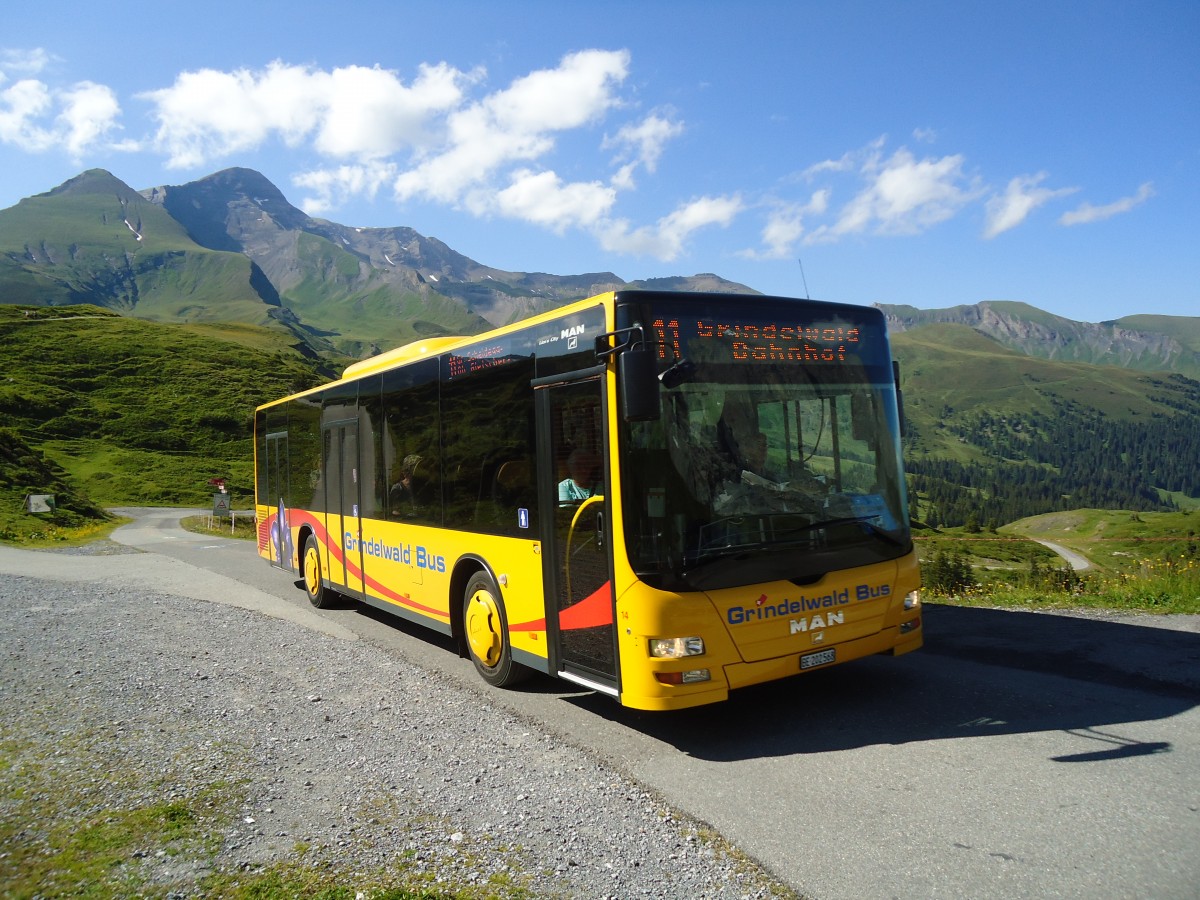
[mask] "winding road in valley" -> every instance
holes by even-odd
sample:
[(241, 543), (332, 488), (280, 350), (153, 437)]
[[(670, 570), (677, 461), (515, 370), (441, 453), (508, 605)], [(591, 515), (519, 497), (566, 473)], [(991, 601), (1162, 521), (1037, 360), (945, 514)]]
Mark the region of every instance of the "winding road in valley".
[(1092, 567), (1091, 563), (1086, 557), (1079, 553), (1054, 542), (1035, 538), (1030, 539), (1046, 547), (1061, 557), (1076, 571), (1083, 571)]

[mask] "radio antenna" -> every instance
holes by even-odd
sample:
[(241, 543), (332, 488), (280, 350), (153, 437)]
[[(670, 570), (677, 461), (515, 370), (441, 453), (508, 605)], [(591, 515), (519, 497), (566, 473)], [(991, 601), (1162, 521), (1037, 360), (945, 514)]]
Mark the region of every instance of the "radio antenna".
[(811, 299), (809, 292), (805, 275), (802, 262), (802, 259), (798, 258), (798, 263), (800, 268), (804, 290), (804, 299)]

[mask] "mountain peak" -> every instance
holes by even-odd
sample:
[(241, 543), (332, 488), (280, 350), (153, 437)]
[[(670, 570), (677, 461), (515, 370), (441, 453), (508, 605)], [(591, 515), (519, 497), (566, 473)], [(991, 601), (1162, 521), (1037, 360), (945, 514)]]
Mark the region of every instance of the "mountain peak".
[(242, 252), (244, 248), (226, 226), (230, 219), (258, 220), (264, 212), (281, 230), (302, 231), (311, 226), (311, 219), (303, 212), (290, 204), (279, 189), (265, 176), (253, 169), (232, 167), (183, 185), (154, 187), (141, 192), (146, 199), (164, 206), (169, 213), (186, 227), (194, 241), (209, 249)]
[(255, 170), (242, 167), (232, 167), (217, 172), (193, 182), (190, 186), (210, 185), (214, 188), (252, 199), (264, 200), (291, 207), (282, 193), (266, 176)]
[(97, 168), (87, 170), (71, 178), (47, 192), (38, 196), (47, 197), (51, 196), (100, 194), (109, 196), (116, 195), (126, 198), (136, 195), (138, 193), (124, 182), (106, 170)]

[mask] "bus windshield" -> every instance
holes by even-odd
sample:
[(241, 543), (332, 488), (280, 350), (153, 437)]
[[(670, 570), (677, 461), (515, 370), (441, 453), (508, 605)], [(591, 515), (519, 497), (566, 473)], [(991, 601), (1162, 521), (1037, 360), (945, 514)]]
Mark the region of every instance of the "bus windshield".
[(725, 309), (695, 306), (685, 296), (657, 298), (643, 305), (640, 316), (658, 360), (661, 413), (657, 421), (625, 423), (622, 432), (625, 536), (632, 566), (647, 583), (671, 590), (708, 590), (780, 580), (801, 584), (814, 583), (830, 571), (897, 558), (912, 551), (900, 458), (898, 415), (891, 363), (882, 316), (874, 309), (748, 297)]

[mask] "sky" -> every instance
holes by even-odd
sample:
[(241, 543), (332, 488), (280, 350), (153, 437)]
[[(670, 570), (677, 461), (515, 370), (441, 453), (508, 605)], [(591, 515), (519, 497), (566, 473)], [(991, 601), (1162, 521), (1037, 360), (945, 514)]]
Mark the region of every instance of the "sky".
[(47, 0), (0, 28), (0, 209), (51, 189), (88, 168), (106, 169), (135, 189), (186, 183), (235, 165), (258, 170), (308, 213), (354, 227), (411, 227), (490, 267), (565, 275), (610, 271), (626, 281), (710, 272), (768, 294), (937, 309), (989, 300), (1021, 301), (1067, 318), (1094, 323), (1140, 313), (1200, 317), (1200, 6), (1193, 0), (884, 3), (636, 0), (521, 2), (171, 2), (121, 8)]

